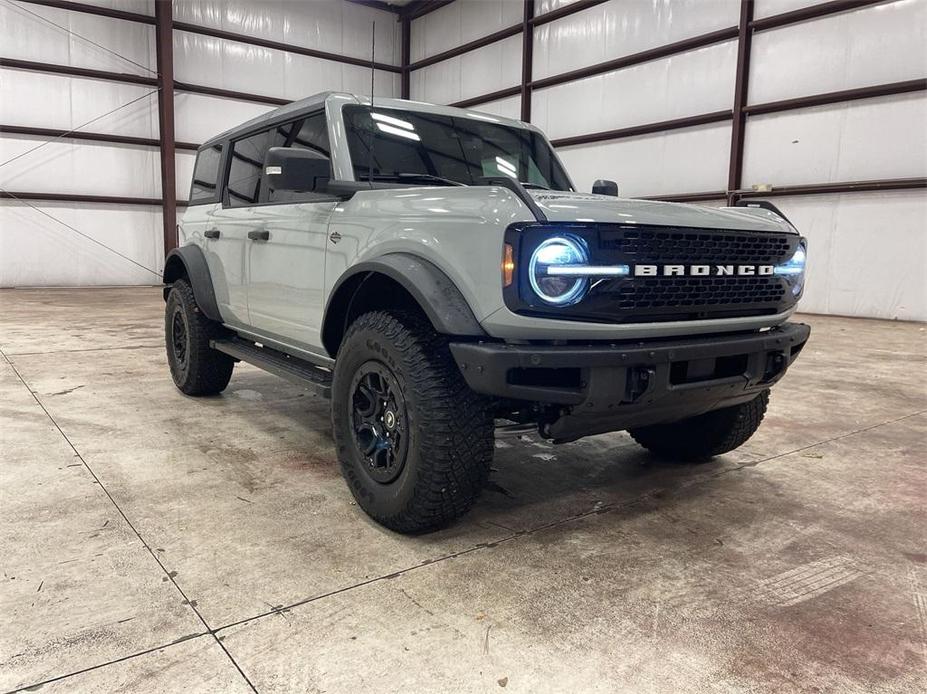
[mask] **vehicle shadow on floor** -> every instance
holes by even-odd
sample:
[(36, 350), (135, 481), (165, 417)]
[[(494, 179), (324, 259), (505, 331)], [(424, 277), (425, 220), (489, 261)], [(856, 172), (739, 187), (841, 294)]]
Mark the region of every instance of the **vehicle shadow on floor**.
[[(731, 460), (719, 458), (700, 464), (682, 464), (657, 458), (637, 445), (626, 433), (616, 432), (556, 446), (536, 435), (497, 437), (492, 473), (480, 499), (470, 513), (440, 535), (466, 533), (470, 524), (489, 524), (519, 532), (574, 517), (632, 503), (636, 500), (684, 493), (690, 496), (701, 493), (699, 483), (734, 465)], [(261, 408), (255, 424), (268, 434), (279, 432), (299, 452), (291, 462), (299, 474), (318, 475), (325, 478), (341, 475), (334, 449), (328, 401), (317, 397), (292, 398), (300, 390), (263, 375), (254, 374), (232, 386), (222, 398), (236, 398), (235, 392), (243, 389), (262, 392), (269, 397), (260, 403), (241, 403)], [(240, 405), (233, 401), (228, 404), (238, 411)]]

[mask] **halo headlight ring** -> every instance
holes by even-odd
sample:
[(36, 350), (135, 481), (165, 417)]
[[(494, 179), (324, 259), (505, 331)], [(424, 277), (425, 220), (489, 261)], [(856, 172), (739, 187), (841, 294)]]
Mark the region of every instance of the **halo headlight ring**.
[(536, 297), (546, 304), (554, 306), (567, 306), (579, 302), (585, 295), (589, 286), (589, 280), (585, 277), (552, 276), (547, 274), (547, 268), (556, 265), (583, 265), (588, 263), (589, 256), (585, 241), (573, 235), (560, 235), (547, 238), (537, 246), (531, 256), (528, 269), (529, 283)]

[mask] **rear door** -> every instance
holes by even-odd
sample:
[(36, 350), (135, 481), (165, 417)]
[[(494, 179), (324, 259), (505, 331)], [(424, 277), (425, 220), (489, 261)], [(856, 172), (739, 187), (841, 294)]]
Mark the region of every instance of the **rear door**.
[(284, 140), (276, 128), (271, 128), (231, 142), (228, 146), (227, 178), (221, 205), (215, 212), (214, 238), (209, 241), (211, 261), (210, 270), (216, 265), (219, 274), (213, 278), (221, 311), (223, 300), (227, 301), (229, 313), (235, 318), (230, 323), (247, 329), (253, 325), (248, 303), (248, 251), (250, 246), (265, 230), (264, 212), (259, 204), (264, 155), (269, 147), (278, 146)]
[(183, 219), (184, 234), (187, 240), (203, 248), (215, 293), (218, 307), (224, 322), (233, 325), (247, 325), (247, 297), (244, 268), (244, 239), (223, 228), (223, 208), (221, 202), (221, 177), (224, 167), (227, 145), (219, 143), (198, 151), (194, 171), (188, 208)]

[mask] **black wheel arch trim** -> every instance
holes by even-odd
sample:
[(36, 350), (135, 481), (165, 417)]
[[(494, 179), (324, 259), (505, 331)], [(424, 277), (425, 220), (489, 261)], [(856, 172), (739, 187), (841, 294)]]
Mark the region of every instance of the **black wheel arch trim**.
[[(340, 320), (332, 311), (333, 301), (345, 283), (362, 276), (345, 307), (344, 320), (348, 316), (355, 297), (369, 277), (379, 274), (392, 279), (405, 289), (421, 307), (434, 327), (439, 333), (456, 336), (469, 336), (478, 337), (486, 335), (460, 290), (442, 270), (428, 260), (409, 253), (398, 252), (387, 254), (352, 266), (338, 279), (329, 295), (323, 319), (323, 336), (329, 334), (333, 321)], [(347, 328), (346, 324), (338, 327), (342, 335)], [(334, 357), (334, 350), (327, 345), (330, 354)]]
[(221, 322), (221, 316), (219, 312), (214, 289), (205, 256), (201, 248), (194, 245), (188, 245), (171, 250), (166, 259), (163, 277), (165, 285), (164, 294), (165, 301), (169, 292), (171, 284), (185, 274), (189, 279), (197, 305), (206, 317), (214, 321)]

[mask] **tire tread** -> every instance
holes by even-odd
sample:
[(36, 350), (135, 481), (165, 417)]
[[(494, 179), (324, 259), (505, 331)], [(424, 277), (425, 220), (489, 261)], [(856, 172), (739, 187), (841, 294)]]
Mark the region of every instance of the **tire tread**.
[[(359, 316), (346, 333), (342, 347), (363, 331), (375, 332), (391, 343), (402, 356), (403, 386), (407, 403), (413, 403), (418, 411), (428, 413), (427, 421), (422, 422), (418, 433), (420, 453), (427, 464), (419, 466), (414, 490), (404, 508), (389, 515), (373, 515), (377, 521), (389, 528), (402, 533), (420, 533), (446, 526), (468, 511), (476, 501), (488, 479), (493, 453), (493, 419), (488, 399), (475, 393), (467, 386), (452, 357), (445, 337), (437, 333), (425, 319), (413, 313), (376, 311)], [(337, 445), (343, 471), (351, 487), (352, 461), (346, 448), (351, 442), (339, 439), (335, 425)], [(364, 502), (355, 494), (362, 507)]]
[(769, 398), (769, 391), (765, 390), (752, 400), (732, 407), (717, 410), (681, 421), (654, 425), (632, 429), (628, 432), (637, 443), (655, 454), (665, 458), (685, 461), (704, 460), (733, 450), (741, 446), (756, 432), (764, 418)]

